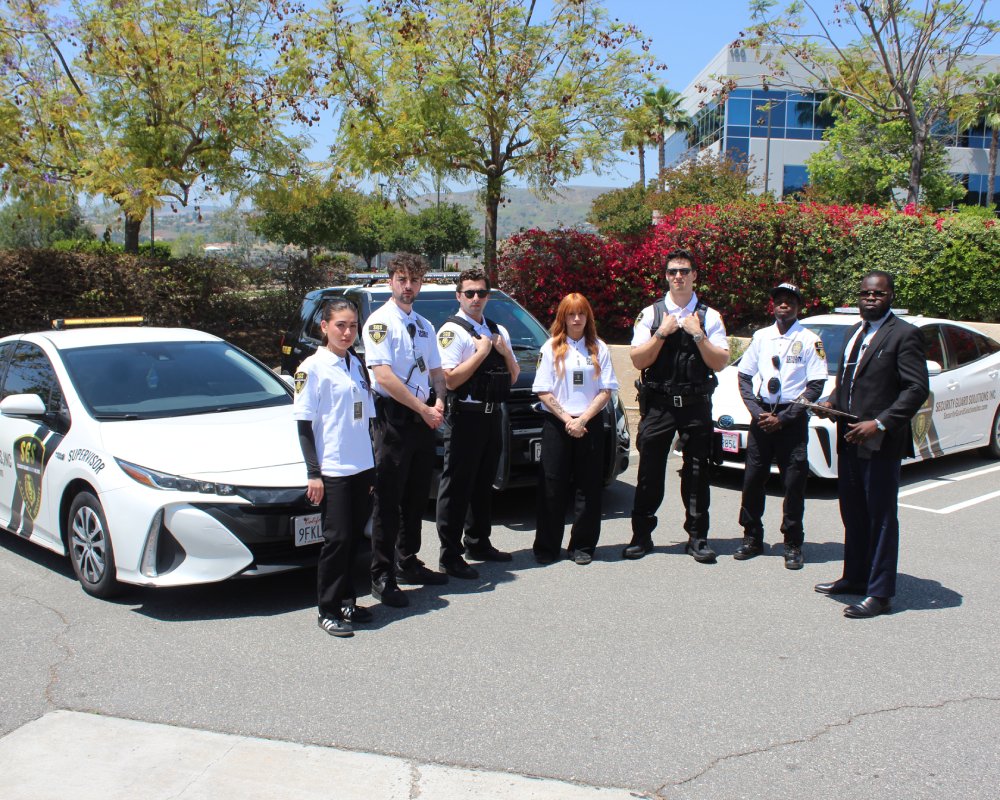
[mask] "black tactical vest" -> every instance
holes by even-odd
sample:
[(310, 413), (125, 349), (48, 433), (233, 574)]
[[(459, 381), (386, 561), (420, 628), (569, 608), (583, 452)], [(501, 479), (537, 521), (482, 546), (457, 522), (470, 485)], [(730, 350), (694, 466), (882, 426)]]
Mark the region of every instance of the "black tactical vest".
[[(655, 362), (642, 371), (642, 382), (652, 390), (671, 395), (711, 394), (719, 383), (715, 374), (705, 363), (692, 336), (683, 330), (678, 330), (665, 339)], [(654, 303), (653, 333), (658, 329), (666, 312), (666, 305), (662, 299)], [(699, 302), (695, 310), (704, 331), (707, 306)]]
[[(502, 355), (493, 347), (470, 378), (450, 393), (457, 399), (466, 399), (467, 397), (480, 402), (501, 402), (509, 397), (511, 386), (511, 374)], [(471, 323), (457, 315), (449, 317), (446, 321), (455, 323), (468, 332), (473, 338), (478, 339), (480, 335)], [(493, 336), (499, 333), (499, 327), (492, 321), (484, 317), (484, 321)]]

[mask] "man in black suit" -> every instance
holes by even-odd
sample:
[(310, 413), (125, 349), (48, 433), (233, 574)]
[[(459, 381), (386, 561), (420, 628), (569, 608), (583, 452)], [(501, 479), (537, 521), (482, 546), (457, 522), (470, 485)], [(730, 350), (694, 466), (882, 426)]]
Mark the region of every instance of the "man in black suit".
[(838, 490), (841, 514), (845, 529), (844, 570), (840, 580), (815, 585), (815, 591), (825, 594), (863, 594), (863, 601), (844, 608), (846, 618), (870, 618), (890, 611), (890, 598), (895, 594), (899, 533), (897, 505), (901, 459), (914, 453), (910, 421), (930, 393), (922, 336), (916, 327), (895, 316), (890, 309), (894, 296), (894, 281), (887, 272), (873, 271), (864, 276), (858, 296), (862, 324), (845, 347), (845, 359), (832, 394), (822, 405), (853, 416), (837, 416)]

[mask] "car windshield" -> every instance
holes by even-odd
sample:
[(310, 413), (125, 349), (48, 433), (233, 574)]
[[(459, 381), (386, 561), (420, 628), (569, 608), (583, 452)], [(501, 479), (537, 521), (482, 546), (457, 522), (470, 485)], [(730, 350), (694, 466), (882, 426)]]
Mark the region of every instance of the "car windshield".
[(63, 350), (62, 357), (79, 395), (91, 414), (98, 420), (125, 419), (145, 419), (260, 408), (292, 404), (289, 388), (280, 378), (228, 343), (219, 341), (166, 341), (107, 345)]
[(811, 323), (807, 320), (802, 320), (803, 326), (821, 337), (826, 356), (829, 375), (836, 375), (839, 371), (845, 347), (854, 329), (854, 325), (832, 324), (819, 324)]
[[(505, 295), (495, 291), (491, 294), (486, 310), (487, 317), (508, 330), (513, 347), (539, 349), (548, 338), (548, 332), (526, 311)], [(436, 330), (442, 326), (449, 316), (456, 314), (459, 307), (454, 295), (450, 292), (446, 294), (427, 293), (418, 297), (414, 304), (414, 310), (429, 320)], [(389, 298), (389, 292), (372, 293), (373, 304), (379, 305)]]

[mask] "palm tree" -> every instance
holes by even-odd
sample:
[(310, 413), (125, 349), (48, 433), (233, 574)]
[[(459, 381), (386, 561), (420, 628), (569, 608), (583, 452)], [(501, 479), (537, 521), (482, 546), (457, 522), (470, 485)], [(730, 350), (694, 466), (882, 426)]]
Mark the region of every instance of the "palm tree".
[(1000, 73), (992, 73), (983, 77), (975, 93), (978, 117), (991, 131), (989, 150), (988, 170), (986, 196), (986, 207), (993, 207), (994, 187), (997, 171), (998, 148), (1000, 150)]
[(656, 118), (649, 106), (645, 105), (638, 105), (628, 110), (622, 135), (622, 147), (629, 150), (634, 147), (637, 151), (639, 163), (639, 184), (644, 192), (646, 188), (645, 155), (645, 145), (655, 139)]
[(693, 122), (689, 114), (681, 108), (683, 97), (681, 93), (661, 86), (654, 90), (646, 91), (643, 96), (645, 104), (651, 109), (655, 117), (656, 140), (658, 144), (658, 163), (660, 178), (660, 187), (662, 191), (662, 175), (666, 167), (665, 160), (665, 143), (668, 131), (683, 131), (688, 130), (693, 126)]

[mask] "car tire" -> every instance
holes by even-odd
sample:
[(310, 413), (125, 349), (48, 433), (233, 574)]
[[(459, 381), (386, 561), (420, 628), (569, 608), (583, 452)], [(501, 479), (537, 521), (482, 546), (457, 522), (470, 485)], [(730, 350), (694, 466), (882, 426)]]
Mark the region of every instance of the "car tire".
[(999, 405), (994, 415), (991, 427), (988, 433), (988, 443), (984, 449), (987, 454), (994, 458), (1000, 459), (1000, 407)]
[(84, 491), (75, 496), (69, 511), (67, 529), (67, 541), (69, 556), (73, 569), (85, 592), (99, 598), (107, 598), (119, 593), (123, 588), (117, 580), (113, 547), (107, 522), (100, 502), (92, 493)]

